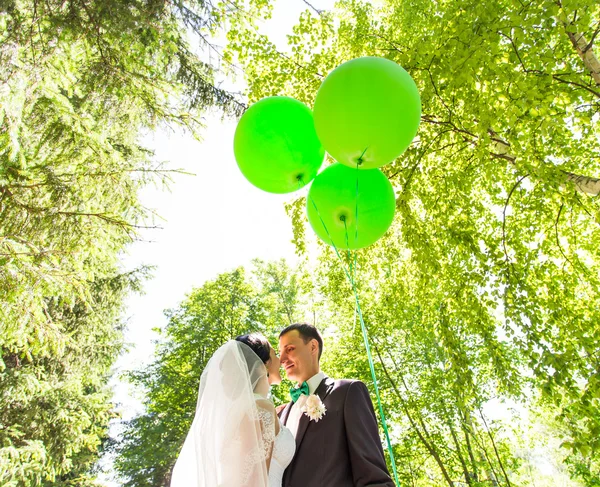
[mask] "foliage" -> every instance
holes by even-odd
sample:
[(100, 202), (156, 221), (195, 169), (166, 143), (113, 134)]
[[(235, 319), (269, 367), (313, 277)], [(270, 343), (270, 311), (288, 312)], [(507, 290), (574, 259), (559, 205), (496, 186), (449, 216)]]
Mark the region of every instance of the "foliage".
[[(496, 439), (502, 433), (484, 420), (491, 399), (514, 399), (532, 410), (543, 408), (563, 426), (554, 432), (561, 438), (573, 476), (592, 486), (600, 481), (599, 405), (600, 295), (599, 214), (597, 177), (600, 173), (598, 139), (600, 91), (593, 61), (597, 61), (600, 6), (591, 0), (574, 3), (547, 0), (539, 2), (397, 1), (368, 2), (341, 0), (331, 12), (306, 11), (288, 37), (290, 54), (277, 54), (275, 46), (251, 29), (230, 37), (230, 49), (246, 70), (251, 101), (270, 95), (290, 94), (310, 105), (324, 76), (343, 61), (363, 55), (385, 56), (401, 64), (415, 78), (423, 103), (421, 127), (412, 147), (384, 169), (396, 189), (396, 218), (394, 228), (378, 244), (358, 254), (358, 281), (371, 336), (380, 354), (379, 373), (385, 386), (386, 405), (398, 435), (397, 447), (404, 482), (411, 485), (468, 484), (513, 485), (520, 467), (514, 444)], [(349, 313), (353, 306), (350, 290), (332, 251), (322, 248), (322, 293)], [(345, 326), (340, 329), (341, 373), (369, 377)], [(306, 249), (304, 205), (289, 204), (299, 251)]]
[(122, 303), (129, 290), (137, 287), (144, 271), (129, 273), (119, 267), (118, 259), (141, 227), (152, 224), (150, 212), (141, 206), (137, 198), (138, 189), (150, 181), (167, 181), (169, 172), (152, 163), (152, 154), (139, 143), (143, 133), (160, 125), (177, 124), (198, 135), (201, 112), (207, 107), (216, 107), (231, 115), (239, 115), (243, 107), (233, 95), (214, 86), (214, 71), (188, 39), (191, 32), (200, 37), (218, 26), (227, 15), (235, 23), (236, 15), (201, 1), (44, 1), (7, 0), (0, 4), (0, 359), (0, 476), (2, 485), (83, 485), (94, 481), (91, 467), (106, 436), (107, 421), (112, 417), (110, 395), (106, 385), (111, 365), (121, 351)]
[[(464, 322), (455, 327), (439, 320), (439, 313), (429, 313), (430, 301), (413, 306), (404, 294), (406, 287), (400, 281), (408, 269), (402, 268), (385, 278), (386, 290), (371, 285), (372, 292), (361, 287), (365, 314), (370, 318), (370, 329), (383, 403), (392, 431), (392, 437), (402, 485), (427, 486), (447, 483), (472, 485), (555, 485), (547, 476), (544, 484), (538, 461), (540, 448), (544, 448), (541, 460), (557, 475), (565, 468), (555, 438), (564, 427), (555, 424), (547, 412), (540, 411), (539, 417), (524, 417), (525, 406), (513, 400), (526, 385), (518, 370), (522, 364), (518, 351), (507, 343), (496, 343), (504, 352), (497, 357), (481, 341), (469, 336)], [(350, 289), (332, 255), (325, 255), (316, 273), (307, 273), (302, 269), (290, 269), (284, 262), (256, 262), (251, 275), (240, 269), (222, 274), (192, 291), (177, 309), (167, 311), (168, 323), (157, 346), (153, 363), (131, 374), (131, 380), (144, 392), (145, 413), (126, 423), (118, 445), (116, 466), (125, 486), (168, 486), (170, 474), (194, 414), (199, 378), (204, 366), (216, 348), (235, 335), (255, 330), (265, 333), (275, 345), (278, 331), (288, 323), (288, 312), (296, 322), (305, 315), (318, 320), (326, 342), (321, 368), (330, 376), (358, 378), (373, 387), (360, 331), (355, 323)], [(271, 389), (276, 404), (287, 402), (289, 381)], [(491, 404), (499, 399), (517, 405), (515, 411), (508, 416), (492, 419), (507, 408)], [(462, 328), (465, 343), (449, 343), (455, 330)], [(495, 367), (504, 367), (505, 380), (498, 380)], [(310, 291), (319, 293), (321, 300), (315, 303)], [(465, 381), (464, 362), (472, 373)], [(563, 479), (564, 485), (578, 486)], [(527, 433), (535, 428), (535, 436)]]
[[(106, 385), (110, 367), (122, 347), (120, 314), (126, 293), (139, 289), (145, 270), (126, 273), (117, 260), (140, 228), (153, 222), (136, 198), (140, 186), (169, 178), (139, 141), (141, 133), (167, 123), (184, 126), (197, 136), (203, 109), (211, 105), (238, 116), (244, 108), (232, 95), (214, 86), (214, 71), (199, 51), (217, 52), (205, 39), (223, 25), (228, 27), (229, 51), (216, 55), (224, 63), (241, 62), (247, 75), (251, 102), (268, 95), (290, 94), (310, 105), (324, 76), (343, 61), (363, 55), (385, 56), (401, 64), (415, 78), (423, 103), (421, 127), (412, 147), (384, 170), (396, 189), (396, 218), (391, 231), (376, 245), (357, 254), (358, 289), (373, 345), (384, 407), (389, 418), (403, 485), (534, 485), (536, 466), (522, 432), (538, 421), (562, 447), (555, 460), (586, 485), (600, 485), (600, 368), (600, 315), (599, 223), (600, 163), (598, 148), (600, 83), (597, 69), (600, 7), (594, 0), (522, 2), (518, 1), (340, 0), (333, 12), (306, 10), (289, 37), (290, 53), (282, 53), (254, 28), (254, 20), (270, 13), (268, 0), (209, 2), (202, 1), (7, 0), (0, 7), (0, 479), (3, 485), (94, 485), (93, 462), (110, 441), (105, 428), (113, 413)], [(126, 425), (117, 466), (127, 485), (168, 485), (169, 473), (192, 416), (199, 376), (208, 357), (224, 340), (256, 328), (274, 340), (281, 325), (309, 316), (327, 336), (324, 369), (334, 377), (357, 377), (372, 385), (355, 316), (351, 289), (331, 249), (320, 247), (319, 260), (309, 272), (258, 261), (252, 276), (238, 268), (193, 291), (178, 309), (172, 311), (154, 362), (131, 377), (145, 391), (147, 412)], [(299, 253), (308, 252), (311, 232), (305, 232), (304, 198), (287, 204)], [(513, 418), (493, 421), (494, 403), (517, 404)], [(277, 403), (286, 399), (285, 385), (274, 391)], [(519, 410), (536, 419), (519, 424)]]
[(254, 275), (250, 276), (241, 268), (225, 273), (193, 290), (176, 309), (167, 311), (168, 325), (161, 331), (162, 339), (158, 344), (153, 362), (145, 368), (131, 374), (131, 381), (144, 391), (145, 413), (124, 424), (124, 432), (117, 447), (116, 468), (125, 486), (169, 486), (172, 468), (193, 419), (201, 373), (213, 353), (226, 341), (255, 330), (265, 334), (276, 348), (278, 332), (297, 311), (298, 293), (295, 274), (282, 262), (277, 263), (256, 261)]
[(5, 368), (2, 374), (2, 388), (0, 392), (1, 424), (5, 425), (3, 433), (3, 447), (0, 451), (0, 484), (5, 485), (92, 485), (94, 476), (92, 470), (97, 460), (98, 451), (108, 439), (108, 423), (114, 416), (110, 390), (106, 389), (106, 379), (115, 358), (122, 349), (121, 333), (124, 326), (120, 319), (123, 309), (123, 297), (131, 290), (139, 289), (142, 270), (97, 280), (88, 286), (94, 306), (80, 299), (68, 304), (61, 296), (48, 297), (45, 302), (49, 321), (55, 324), (68, 338), (49, 355), (33, 354), (28, 359), (16, 353), (4, 353)]

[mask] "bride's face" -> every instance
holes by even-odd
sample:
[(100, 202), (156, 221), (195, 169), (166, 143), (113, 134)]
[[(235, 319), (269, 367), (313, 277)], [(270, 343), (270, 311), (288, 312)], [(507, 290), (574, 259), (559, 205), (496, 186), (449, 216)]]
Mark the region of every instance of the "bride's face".
[(272, 346), (270, 352), (270, 357), (269, 361), (265, 364), (267, 368), (268, 374), (268, 380), (270, 385), (279, 384), (282, 380), (280, 373), (280, 367), (281, 367), (279, 358), (276, 353)]

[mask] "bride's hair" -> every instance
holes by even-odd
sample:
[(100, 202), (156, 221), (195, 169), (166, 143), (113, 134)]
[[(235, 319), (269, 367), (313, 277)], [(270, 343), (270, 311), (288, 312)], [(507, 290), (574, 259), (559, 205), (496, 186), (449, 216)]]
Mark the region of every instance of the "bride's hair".
[(265, 336), (259, 333), (252, 333), (245, 335), (241, 335), (235, 338), (235, 340), (243, 343), (252, 349), (255, 353), (262, 361), (265, 365), (270, 359), (271, 346), (269, 342)]

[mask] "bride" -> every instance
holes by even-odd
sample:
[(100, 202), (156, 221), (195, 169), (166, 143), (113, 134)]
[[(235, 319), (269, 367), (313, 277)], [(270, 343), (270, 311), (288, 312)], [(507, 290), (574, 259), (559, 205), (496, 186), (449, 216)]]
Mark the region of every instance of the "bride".
[(295, 452), (295, 441), (291, 432), (279, 422), (272, 400), (268, 399), (269, 385), (281, 383), (279, 359), (266, 338), (259, 334), (242, 335), (224, 344), (215, 352), (202, 373), (195, 417), (174, 468), (170, 487), (281, 487), (284, 470), (290, 464)]

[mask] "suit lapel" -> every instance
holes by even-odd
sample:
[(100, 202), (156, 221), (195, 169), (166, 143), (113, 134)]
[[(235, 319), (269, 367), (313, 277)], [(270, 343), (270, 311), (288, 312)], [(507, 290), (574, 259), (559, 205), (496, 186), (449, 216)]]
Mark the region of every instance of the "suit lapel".
[[(310, 420), (306, 414), (302, 414), (300, 418), (297, 432), (296, 437), (296, 450), (297, 452), (303, 439), (310, 422)], [(325, 398), (329, 394), (334, 385), (334, 380), (330, 378), (326, 377), (321, 383), (314, 393), (319, 396), (322, 402)], [(286, 408), (288, 415), (290, 407)]]
[(291, 410), (291, 406), (293, 405), (293, 402), (289, 402), (283, 410), (281, 414), (281, 422), (285, 425), (287, 424), (287, 420)]

